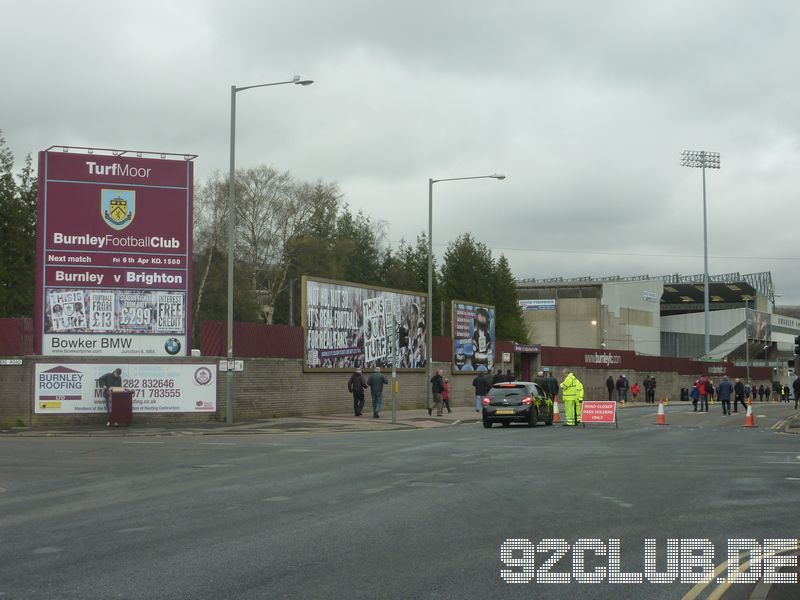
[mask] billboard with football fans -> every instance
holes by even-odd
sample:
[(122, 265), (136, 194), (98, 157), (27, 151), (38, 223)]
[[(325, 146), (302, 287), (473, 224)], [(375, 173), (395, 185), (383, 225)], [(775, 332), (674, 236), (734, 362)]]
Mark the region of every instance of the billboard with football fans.
[(190, 353), (192, 217), (193, 156), (66, 148), (59, 147), (40, 152), (37, 243), (36, 351), (42, 355), (182, 356)]
[(495, 307), (491, 306), (461, 301), (452, 301), (452, 325), (453, 357), (452, 374), (482, 372), (492, 372), (494, 365), (495, 337)]
[(334, 369), (351, 370), (355, 368), (391, 368), (393, 364), (398, 369), (426, 369), (426, 332), (425, 327), (426, 295), (422, 293), (408, 292), (335, 281), (303, 277), (302, 322), (305, 335), (305, 354), (304, 369), (309, 371)]

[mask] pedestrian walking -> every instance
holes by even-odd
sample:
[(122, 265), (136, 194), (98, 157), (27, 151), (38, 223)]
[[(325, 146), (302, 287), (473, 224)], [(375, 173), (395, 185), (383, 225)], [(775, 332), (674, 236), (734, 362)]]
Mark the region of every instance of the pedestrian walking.
[(697, 412), (698, 403), (699, 399), (699, 391), (698, 386), (696, 381), (690, 391), (690, 396), (693, 406), (695, 412)]
[(613, 393), (615, 389), (615, 384), (613, 376), (609, 374), (608, 378), (606, 380), (606, 385), (608, 392), (608, 402), (613, 401)]
[(442, 402), (448, 413), (452, 413), (450, 406), (450, 388), (449, 379), (444, 379), (443, 389), (442, 396)]
[(382, 396), (383, 386), (389, 383), (385, 375), (381, 373), (380, 367), (376, 367), (373, 373), (368, 377), (367, 384), (370, 388), (373, 405), (373, 418), (379, 418), (382, 404)]
[(739, 378), (735, 378), (735, 382), (733, 387), (734, 391), (734, 399), (733, 412), (738, 412), (738, 404), (741, 402), (746, 413), (746, 405), (744, 401), (745, 393), (745, 387)]
[[(731, 396), (734, 392), (734, 387), (729, 380), (727, 376), (723, 376), (717, 391), (717, 396), (722, 405), (723, 416), (727, 416), (730, 415), (730, 402)], [(741, 381), (737, 379), (737, 383), (741, 385)]]
[(367, 387), (367, 385), (362, 374), (361, 368), (357, 368), (355, 372), (351, 376), (348, 382), (348, 389), (353, 395), (354, 416), (361, 416), (365, 400), (364, 395), (364, 391)]
[(429, 415), (432, 415), (432, 409), (435, 408), (437, 412), (437, 416), (441, 417), (443, 408), (442, 403), (442, 394), (444, 391), (444, 387), (443, 370), (439, 369), (431, 379), (431, 388), (433, 399), (433, 407), (428, 408)]
[(497, 373), (493, 376), (492, 383), (492, 385), (505, 381), (505, 378), (503, 374), (501, 369), (498, 369)]
[(800, 376), (794, 380), (792, 385), (794, 393), (794, 401), (795, 399), (794, 407), (796, 411), (798, 408), (798, 402), (800, 399)]
[(715, 387), (712, 380), (710, 378), (706, 378), (706, 385), (705, 383), (706, 391), (706, 401), (705, 410), (707, 413), (709, 409), (708, 406), (709, 403), (713, 403), (715, 395)]
[(580, 422), (580, 402), (583, 397), (583, 386), (576, 376), (569, 369), (564, 369), (562, 372), (564, 379), (560, 385), (561, 395), (565, 408), (566, 426), (574, 426)]
[(629, 383), (625, 375), (621, 374), (616, 382), (616, 387), (620, 403), (625, 404), (627, 397), (627, 393), (630, 387)]
[(758, 389), (759, 401), (762, 402), (764, 401), (765, 388), (764, 388), (763, 384), (760, 384)]
[(655, 402), (656, 379), (652, 376), (648, 376), (644, 383), (645, 391), (645, 397), (646, 403), (654, 404)]
[(698, 402), (699, 406), (699, 412), (708, 412), (708, 398), (710, 391), (713, 386), (708, 378), (704, 374), (697, 380), (696, 385), (698, 390), (699, 396)]
[(630, 389), (631, 389), (632, 398), (635, 403), (636, 401), (638, 396), (641, 391), (641, 389), (638, 383), (639, 382), (634, 382)]
[(488, 373), (486, 377), (479, 373), (472, 381), (472, 385), (475, 389), (475, 411), (480, 413), (482, 405), (482, 399), (488, 394), (491, 387), (491, 383), (488, 379)]
[(771, 394), (770, 387), (768, 386), (764, 386), (764, 391), (765, 401), (768, 402), (769, 402), (770, 398), (770, 392)]
[(508, 382), (512, 382), (516, 380), (515, 375), (509, 368), (506, 372), (505, 377), (505, 381)]
[(790, 391), (790, 389), (788, 385), (784, 385), (782, 389), (782, 398), (784, 402), (789, 403)]

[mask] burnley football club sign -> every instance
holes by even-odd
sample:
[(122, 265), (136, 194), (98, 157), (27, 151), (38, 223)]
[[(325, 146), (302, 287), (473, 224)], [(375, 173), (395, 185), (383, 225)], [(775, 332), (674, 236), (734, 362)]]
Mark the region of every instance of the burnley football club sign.
[(137, 356), (165, 357), (184, 356), (190, 353), (192, 217), (193, 155), (156, 154), (55, 147), (39, 153), (39, 190), (37, 236), (37, 352), (44, 355)]

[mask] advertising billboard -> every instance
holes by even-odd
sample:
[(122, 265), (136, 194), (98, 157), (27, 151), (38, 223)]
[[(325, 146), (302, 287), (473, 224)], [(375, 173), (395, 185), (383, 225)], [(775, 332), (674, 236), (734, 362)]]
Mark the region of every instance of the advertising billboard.
[[(305, 336), (304, 369), (308, 371), (337, 369), (351, 370), (355, 368), (392, 367), (393, 360), (397, 369), (426, 369), (425, 319), (427, 299), (425, 294), (358, 285), (350, 283), (304, 277), (302, 291), (302, 324)], [(392, 323), (396, 325), (396, 335), (391, 331)]]
[(37, 363), (35, 367), (34, 396), (34, 413), (39, 414), (62, 414), (105, 413), (107, 409), (102, 387), (96, 380), (117, 368), (122, 369), (122, 385), (133, 392), (133, 411), (137, 413), (207, 413), (216, 411), (216, 367), (215, 363), (203, 364), (181, 364), (169, 363), (134, 364)]
[(495, 306), (478, 304), (461, 301), (452, 301), (452, 327), (453, 355), (452, 370), (453, 374), (481, 372), (491, 372), (494, 367), (495, 339)]
[(160, 155), (158, 159), (118, 152), (103, 156), (102, 151), (81, 152), (70, 149), (48, 150), (39, 153), (39, 185), (37, 239), (36, 351), (42, 355), (182, 356), (190, 353), (192, 218), (193, 156)]
[(771, 318), (771, 314), (758, 311), (751, 309), (746, 309), (746, 322), (747, 338), (753, 340), (770, 341), (772, 327)]

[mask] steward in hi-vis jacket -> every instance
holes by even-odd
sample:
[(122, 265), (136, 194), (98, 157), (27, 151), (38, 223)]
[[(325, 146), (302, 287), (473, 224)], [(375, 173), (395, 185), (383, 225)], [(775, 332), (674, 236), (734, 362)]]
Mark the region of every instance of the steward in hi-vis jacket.
[(561, 398), (564, 404), (566, 421), (566, 426), (574, 426), (580, 422), (580, 417), (581, 403), (583, 399), (584, 393), (583, 385), (571, 371), (565, 369), (562, 373), (564, 379), (560, 385), (561, 391)]

